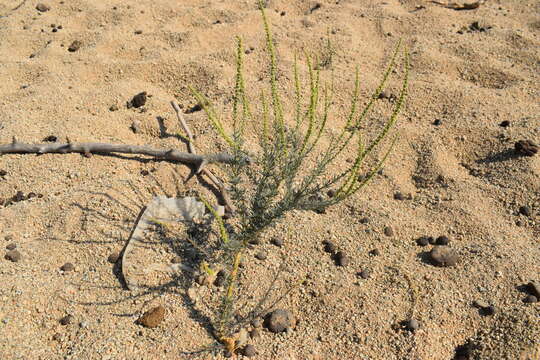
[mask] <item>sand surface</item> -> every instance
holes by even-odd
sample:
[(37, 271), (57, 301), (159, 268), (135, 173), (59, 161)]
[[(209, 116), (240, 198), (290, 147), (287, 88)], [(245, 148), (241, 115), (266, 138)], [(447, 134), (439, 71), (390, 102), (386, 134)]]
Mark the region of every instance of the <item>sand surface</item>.
[[(280, 266), (284, 265), (270, 298), (276, 299), (300, 279), (309, 279), (291, 292), (276, 306), (291, 311), (299, 321), (294, 329), (277, 335), (265, 330), (248, 342), (256, 347), (256, 359), (405, 359), (444, 360), (458, 358), (468, 340), (472, 350), (460, 359), (540, 359), (540, 303), (525, 303), (528, 281), (540, 281), (540, 154), (522, 157), (513, 150), (518, 140), (540, 141), (540, 2), (533, 0), (489, 0), (476, 9), (459, 11), (421, 0), (338, 0), (317, 2), (269, 0), (266, 8), (277, 44), (280, 85), (285, 94), (292, 94), (292, 66), (295, 54), (304, 50), (324, 60), (320, 77), (334, 80), (335, 97), (328, 127), (335, 130), (344, 125), (356, 64), (360, 70), (362, 105), (376, 87), (400, 37), (410, 52), (409, 95), (395, 128), (401, 135), (384, 169), (364, 191), (323, 213), (295, 211), (262, 235), (260, 244), (249, 250), (241, 275), (239, 313), (244, 316), (267, 290)], [(222, 359), (223, 350), (186, 355), (215, 342), (207, 328), (223, 288), (199, 285), (187, 270), (174, 277), (151, 264), (167, 264), (176, 256), (186, 265), (199, 259), (186, 242), (184, 230), (148, 233), (148, 244), (136, 248), (133, 254), (149, 275), (140, 277), (143, 287), (128, 292), (121, 284), (118, 267), (107, 260), (110, 254), (122, 250), (141, 209), (155, 195), (181, 196), (203, 190), (213, 202), (212, 193), (195, 179), (183, 184), (190, 171), (187, 166), (130, 155), (85, 157), (78, 154), (10, 155), (0, 156), (0, 240), (0, 359)], [(235, 36), (241, 37), (247, 50), (245, 57), (246, 83), (255, 99), (268, 72), (261, 18), (255, 1), (145, 0), (43, 0), (50, 10), (39, 12), (36, 0), (3, 0), (0, 4), (0, 142), (41, 143), (46, 136), (56, 136), (59, 142), (105, 142), (187, 150), (175, 134), (180, 128), (169, 102), (176, 99), (185, 111), (200, 153), (220, 152), (223, 148), (203, 111), (190, 111), (196, 103), (189, 90), (190, 85), (210, 97), (228, 125), (235, 72)], [(388, 83), (387, 97), (377, 101), (362, 130), (372, 136), (392, 111), (403, 77), (402, 67), (397, 69)], [(415, 242), (420, 236), (447, 236), (460, 261), (453, 267), (435, 267), (428, 259), (432, 244), (422, 247)], [(142, 313), (158, 305), (165, 307), (165, 319), (154, 329), (135, 323)], [(351, 259), (346, 266), (337, 266), (321, 242), (330, 240)], [(125, 103), (144, 90), (150, 95), (142, 108), (128, 108)], [(23, 258), (16, 262), (4, 258), (13, 243)], [(420, 326), (412, 333), (400, 324), (412, 317)], [(494, 306), (494, 315), (472, 305), (476, 300)], [(21, 201), (9, 201), (18, 193), (42, 195)], [(270, 242), (277, 236), (285, 242), (279, 248)], [(67, 262), (74, 264), (73, 272), (59, 269)], [(265, 261), (254, 257), (259, 251), (268, 252)], [(75, 52), (67, 50), (76, 40), (81, 44)], [(58, 321), (71, 314), (67, 326)], [(363, 270), (370, 275), (365, 279), (356, 275)], [(325, 44), (329, 35), (333, 51)]]

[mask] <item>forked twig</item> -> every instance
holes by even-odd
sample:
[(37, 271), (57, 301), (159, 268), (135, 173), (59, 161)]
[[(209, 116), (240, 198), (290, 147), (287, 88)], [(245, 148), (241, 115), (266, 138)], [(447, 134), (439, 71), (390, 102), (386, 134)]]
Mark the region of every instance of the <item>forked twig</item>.
[[(209, 170), (204, 166), (208, 163), (204, 161), (200, 163), (195, 171), (196, 175), (201, 173), (207, 176), (211, 181), (219, 190), (225, 204), (226, 212), (232, 215), (234, 211), (234, 209), (226, 191), (224, 184)], [(188, 145), (188, 149), (191, 154), (196, 155), (197, 153), (194, 142), (194, 138), (192, 133), (184, 118), (178, 105), (175, 101), (171, 101), (171, 105), (175, 111), (180, 124), (184, 130), (188, 137), (187, 141)]]

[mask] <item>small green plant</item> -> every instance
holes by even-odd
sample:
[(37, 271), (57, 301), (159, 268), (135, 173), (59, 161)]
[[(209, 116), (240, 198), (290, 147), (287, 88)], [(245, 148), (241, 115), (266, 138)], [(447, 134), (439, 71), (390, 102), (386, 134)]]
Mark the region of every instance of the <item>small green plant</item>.
[[(193, 91), (194, 95), (205, 111), (214, 128), (226, 144), (236, 160), (228, 169), (230, 178), (228, 190), (235, 208), (234, 231), (229, 231), (223, 220), (215, 214), (222, 244), (228, 259), (226, 285), (215, 326), (217, 339), (231, 352), (235, 351), (235, 343), (232, 335), (236, 330), (233, 318), (236, 295), (235, 290), (241, 259), (247, 247), (248, 242), (291, 210), (322, 210), (345, 200), (360, 191), (376, 174), (388, 156), (395, 143), (395, 137), (379, 161), (364, 170), (366, 159), (387, 138), (404, 103), (407, 89), (408, 67), (408, 55), (404, 50), (404, 79), (393, 112), (376, 137), (370, 141), (365, 141), (360, 131), (360, 126), (384, 88), (401, 52), (398, 44), (383, 75), (381, 82), (362, 109), (359, 102), (359, 70), (355, 70), (355, 80), (349, 111), (344, 125), (338, 133), (331, 136), (327, 146), (320, 146), (320, 140), (325, 135), (332, 102), (333, 87), (322, 83), (320, 79), (320, 68), (306, 53), (306, 60), (309, 91), (304, 99), (296, 55), (293, 69), (294, 103), (285, 103), (278, 87), (276, 50), (263, 4), (259, 1), (266, 37), (266, 47), (269, 57), (269, 94), (261, 92), (256, 116), (244, 81), (242, 40), (238, 38), (236, 57), (236, 78), (232, 108), (232, 130), (228, 131), (210, 102), (200, 93)], [(331, 175), (328, 170), (346, 150), (354, 153), (353, 161), (343, 170)], [(259, 139), (256, 150), (248, 150), (245, 138), (246, 126), (254, 126)], [(294, 118), (287, 121), (284, 113), (286, 107), (293, 107)], [(207, 201), (202, 199), (209, 210), (214, 210)], [(332, 196), (323, 196), (329, 192)]]

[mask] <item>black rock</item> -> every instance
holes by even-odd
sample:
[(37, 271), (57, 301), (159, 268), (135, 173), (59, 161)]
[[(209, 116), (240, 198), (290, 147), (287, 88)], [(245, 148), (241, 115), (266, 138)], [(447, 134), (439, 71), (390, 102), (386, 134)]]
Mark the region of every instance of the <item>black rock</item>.
[(283, 240), (283, 239), (279, 237), (276, 237), (271, 240), (271, 242), (272, 244), (279, 247), (283, 246), (284, 241)]
[(48, 136), (43, 139), (43, 141), (48, 142), (57, 142), (58, 139), (57, 136), (51, 135)]
[(425, 236), (420, 236), (416, 241), (416, 243), (420, 246), (427, 246), (429, 243), (429, 237)]
[(529, 295), (527, 296), (523, 299), (524, 304), (525, 303), (534, 303), (538, 302), (538, 298), (536, 296), (532, 295)]
[(216, 276), (216, 278), (214, 282), (214, 285), (220, 287), (225, 286), (227, 279), (227, 272), (224, 270), (220, 270)]
[(60, 324), (65, 326), (71, 324), (73, 322), (74, 318), (72, 315), (67, 315), (59, 320)]
[(252, 357), (256, 356), (257, 353), (255, 348), (253, 345), (249, 344), (243, 348), (241, 352), (243, 356), (248, 357)]
[(348, 265), (349, 263), (349, 257), (342, 251), (340, 251), (335, 254), (335, 259), (336, 265), (341, 266), (343, 267)]
[(138, 108), (141, 107), (145, 105), (147, 100), (147, 92), (144, 91), (134, 96), (132, 100), (131, 99), (131, 104), (134, 108)]
[(82, 45), (82, 42), (78, 40), (76, 40), (72, 42), (68, 48), (68, 51), (71, 52), (75, 52), (79, 50)]
[(536, 144), (529, 140), (521, 140), (515, 143), (515, 151), (520, 155), (528, 156), (532, 156), (538, 153), (539, 148)]
[(505, 127), (505, 128), (510, 126), (510, 121), (506, 120), (502, 121), (499, 125), (499, 126), (504, 127)]
[(384, 234), (389, 237), (395, 236), (394, 235), (394, 231), (392, 227), (390, 226), (388, 226), (384, 228)]
[(404, 200), (405, 198), (405, 197), (401, 192), (398, 192), (394, 193), (394, 199), (399, 200)]
[(337, 249), (335, 245), (331, 242), (327, 240), (325, 240), (324, 242), (323, 240), (324, 247), (324, 251), (328, 253), (335, 253), (336, 249)]
[(522, 206), (519, 208), (519, 212), (520, 214), (528, 217), (531, 216), (531, 208), (528, 206)]
[(62, 265), (60, 269), (65, 272), (69, 272), (74, 270), (75, 268), (73, 264), (68, 262), (63, 265)]
[(443, 235), (444, 236), (439, 236), (436, 240), (436, 244), (439, 245), (448, 245), (449, 241), (449, 239), (448, 237)]

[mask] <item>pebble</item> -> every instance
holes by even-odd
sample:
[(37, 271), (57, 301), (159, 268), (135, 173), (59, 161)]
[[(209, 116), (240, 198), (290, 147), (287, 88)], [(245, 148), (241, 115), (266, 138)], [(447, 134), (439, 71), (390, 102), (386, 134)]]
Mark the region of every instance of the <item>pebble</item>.
[(165, 308), (162, 306), (158, 306), (156, 307), (151, 309), (143, 314), (141, 318), (139, 318), (138, 323), (146, 327), (150, 328), (154, 328), (158, 326), (164, 319), (165, 315)]
[(11, 243), (7, 245), (6, 248), (8, 250), (14, 250), (18, 247), (17, 246), (15, 243)]
[(437, 119), (433, 121), (433, 125), (438, 126), (439, 126), (443, 123), (442, 122), (440, 119)]
[(336, 191), (332, 189), (331, 189), (327, 191), (327, 194), (328, 198), (332, 198), (336, 195)]
[(66, 263), (60, 267), (61, 270), (65, 272), (69, 272), (74, 270), (75, 268), (73, 264), (68, 262)]
[(519, 212), (520, 214), (528, 217), (531, 216), (531, 208), (528, 206), (522, 206), (519, 208)]
[(42, 140), (45, 142), (56, 142), (58, 141), (58, 137), (54, 135), (50, 135), (46, 137)]
[(415, 319), (410, 319), (405, 322), (405, 328), (410, 331), (413, 332), (417, 330), (420, 326), (419, 322)]
[(536, 296), (532, 295), (529, 295), (527, 296), (523, 299), (524, 304), (525, 303), (534, 303), (538, 302), (538, 298)]
[(65, 326), (71, 324), (73, 322), (74, 318), (72, 315), (67, 315), (65, 316), (59, 320), (59, 322), (60, 324)]
[(52, 338), (54, 341), (58, 341), (58, 342), (62, 340), (62, 335), (61, 333), (57, 333), (55, 334), (54, 334)]
[(503, 121), (498, 125), (505, 128), (510, 126), (510, 121), (506, 120)]
[(134, 120), (130, 126), (130, 128), (133, 132), (133, 133), (137, 134), (141, 132), (141, 125), (140, 121), (136, 120)]
[(374, 249), (370, 251), (369, 254), (373, 256), (378, 256), (380, 255), (380, 251), (378, 249)]
[(75, 52), (79, 50), (82, 45), (82, 42), (78, 40), (76, 40), (72, 42), (68, 48), (68, 51), (71, 52)]
[(390, 226), (388, 226), (384, 228), (384, 234), (389, 237), (395, 236), (394, 235), (394, 231), (392, 227)]
[(335, 260), (337, 265), (340, 266), (344, 267), (348, 265), (350, 261), (348, 256), (342, 251), (340, 251), (335, 254)]
[(262, 251), (255, 253), (255, 257), (260, 260), (265, 260), (267, 257), (267, 253), (263, 251)]
[(7, 175), (8, 174), (7, 171), (6, 171), (2, 169), (0, 169), (0, 177), (3, 177)]
[(261, 241), (260, 237), (257, 236), (250, 238), (248, 241), (249, 244), (254, 245), (258, 245), (262, 242)]
[(416, 243), (420, 246), (427, 246), (429, 243), (429, 237), (425, 236), (420, 236), (416, 241)]
[(22, 256), (18, 250), (11, 250), (6, 253), (5, 258), (6, 259), (13, 262), (17, 262), (21, 260)]
[(135, 30), (134, 33), (137, 35), (139, 35), (143, 33), (143, 30), (137, 29), (139, 30)]
[(36, 6), (36, 10), (40, 11), (41, 12), (45, 12), (50, 10), (51, 9), (49, 5), (42, 3), (38, 3)]
[(371, 273), (369, 270), (365, 269), (361, 271), (356, 275), (363, 279), (368, 279), (370, 277)]
[(214, 283), (214, 285), (220, 287), (225, 286), (227, 279), (227, 272), (224, 270), (220, 270), (217, 274)]
[(514, 148), (515, 146), (515, 151), (520, 155), (529, 156), (533, 156), (538, 153), (539, 147), (535, 143), (530, 140), (521, 140), (517, 142), (516, 142)]
[(397, 200), (405, 200), (405, 196), (400, 192), (396, 192), (395, 194), (394, 192), (394, 199)]
[(439, 245), (448, 245), (449, 241), (449, 239), (448, 237), (443, 235), (444, 236), (439, 236), (436, 240), (436, 244)]
[(257, 355), (256, 350), (254, 346), (250, 344), (247, 344), (242, 350), (242, 355), (246, 357), (253, 357)]
[(360, 219), (360, 223), (363, 224), (368, 224), (370, 220), (368, 219), (370, 218), (364, 217)]
[(488, 306), (481, 309), (481, 314), (485, 316), (490, 316), (494, 314), (495, 314), (496, 310), (495, 306), (491, 305)]
[(118, 105), (114, 104), (109, 107), (109, 111), (114, 112), (114, 111), (118, 111), (119, 109)]
[(324, 242), (323, 240), (324, 247), (324, 251), (328, 253), (334, 253), (336, 250), (337, 249), (335, 245), (331, 241), (325, 240)]
[(120, 253), (118, 252), (112, 252), (108, 257), (108, 262), (114, 264), (117, 262), (120, 257)]
[(131, 105), (136, 108), (137, 108), (141, 107), (145, 105), (147, 100), (147, 92), (145, 91), (140, 93), (139, 93), (133, 97), (131, 101)]
[(443, 267), (448, 267), (456, 265), (458, 261), (458, 255), (452, 249), (447, 246), (440, 246), (438, 245), (433, 248), (430, 253), (431, 258), (436, 265)]
[(535, 297), (540, 298), (540, 283), (534, 281), (530, 281), (527, 286), (532, 295), (537, 296)]
[(284, 242), (282, 238), (278, 237), (276, 237), (271, 240), (271, 242), (272, 244), (279, 247), (282, 247)]
[(281, 309), (277, 309), (269, 313), (265, 318), (264, 324), (267, 329), (274, 333), (278, 333), (283, 332), (290, 328), (294, 327), (296, 323), (295, 319), (291, 312), (287, 310)]
[(260, 330), (256, 329), (252, 329), (249, 333), (250, 338), (253, 339), (260, 337)]
[(378, 96), (379, 99), (389, 99), (391, 97), (390, 93), (387, 93), (389, 92), (383, 90)]

